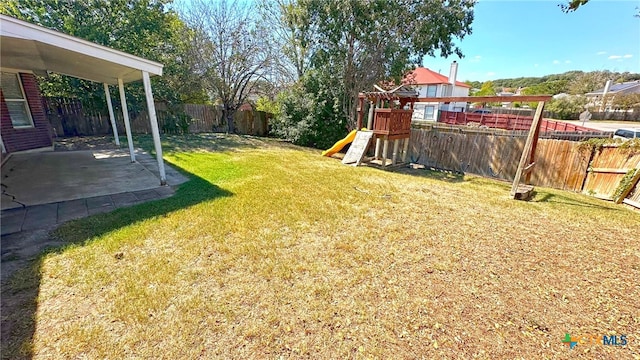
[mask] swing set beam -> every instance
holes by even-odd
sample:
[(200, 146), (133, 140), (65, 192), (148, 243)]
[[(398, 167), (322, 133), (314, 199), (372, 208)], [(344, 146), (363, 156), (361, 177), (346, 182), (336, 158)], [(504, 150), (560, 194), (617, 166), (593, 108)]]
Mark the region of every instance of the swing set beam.
[[(539, 101), (529, 132), (520, 160), (514, 179), (510, 195), (515, 199), (522, 200), (527, 200), (532, 196), (533, 186), (529, 185), (532, 170), (535, 163), (535, 153), (538, 141), (542, 116), (545, 104), (545, 101)], [(521, 185), (520, 182), (523, 174), (525, 178), (525, 185)]]

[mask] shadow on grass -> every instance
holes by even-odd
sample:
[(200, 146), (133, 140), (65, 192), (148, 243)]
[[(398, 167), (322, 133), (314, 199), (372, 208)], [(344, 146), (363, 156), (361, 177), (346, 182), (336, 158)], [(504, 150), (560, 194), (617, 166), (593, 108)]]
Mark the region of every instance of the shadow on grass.
[[(162, 140), (162, 147), (164, 152), (201, 151), (235, 151), (245, 148), (256, 148), (265, 146), (264, 138), (261, 138), (248, 135), (242, 135), (218, 133), (198, 133), (200, 134), (178, 135), (163, 135)], [(136, 137), (134, 142), (139, 146), (146, 149), (151, 149), (150, 153), (156, 154), (155, 152), (151, 135), (141, 135)]]
[(534, 190), (534, 195), (530, 202), (550, 203), (554, 203), (573, 206), (596, 209), (601, 210), (619, 210), (617, 209), (606, 206), (599, 205), (577, 200), (570, 197), (560, 195), (551, 193), (539, 193)]
[(174, 211), (192, 206), (206, 201), (234, 195), (232, 193), (216, 186), (207, 181), (176, 166), (172, 165), (191, 179), (180, 186), (172, 197), (155, 201), (140, 204), (130, 207), (117, 209), (109, 213), (95, 215), (63, 224), (49, 235), (64, 241), (64, 245), (56, 248), (50, 248), (41, 253), (38, 257), (17, 271), (2, 283), (1, 312), (2, 319), (1, 340), (1, 349), (2, 359), (29, 359), (33, 357), (33, 337), (35, 333), (39, 290), (41, 282), (42, 264), (47, 254), (63, 252), (67, 246), (77, 244), (83, 245), (93, 238), (120, 228), (152, 218), (164, 216)]
[(420, 169), (414, 169), (405, 166), (391, 170), (394, 172), (414, 176), (423, 177), (436, 180), (443, 181), (451, 183), (457, 183), (465, 181), (463, 173), (433, 168), (428, 167)]

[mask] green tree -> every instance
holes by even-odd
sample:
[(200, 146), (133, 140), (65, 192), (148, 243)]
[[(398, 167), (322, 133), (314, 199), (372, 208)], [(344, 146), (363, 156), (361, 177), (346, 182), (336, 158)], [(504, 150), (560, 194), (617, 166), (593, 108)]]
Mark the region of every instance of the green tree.
[(562, 11), (566, 13), (570, 12), (575, 11), (581, 6), (586, 4), (589, 0), (568, 0), (566, 4), (560, 4), (559, 6), (561, 7)]
[(624, 110), (629, 110), (633, 109), (635, 111), (640, 109), (640, 94), (619, 94), (614, 97), (612, 101), (612, 105), (617, 109)]
[(472, 96), (496, 96), (496, 92), (493, 81), (487, 81), (482, 84), (482, 85), (479, 91), (475, 92)]
[[(422, 1), (404, 0), (385, 1), (381, 0), (298, 0), (292, 3), (295, 11), (282, 11), (285, 22), (302, 34), (296, 39), (305, 44), (309, 57), (308, 71), (313, 73), (295, 91), (314, 95), (317, 103), (314, 121), (320, 124), (317, 128), (341, 128), (340, 133), (355, 127), (357, 97), (359, 92), (371, 89), (373, 85), (381, 81), (391, 79), (399, 82), (403, 75), (417, 63), (421, 63), (424, 56), (463, 54), (454, 42), (454, 38), (462, 38), (471, 32), (474, 0), (455, 0), (445, 3), (435, 0)], [(290, 107), (284, 109), (283, 116), (289, 116), (286, 112)], [(304, 128), (312, 129), (315, 125)]]
[(585, 94), (604, 87), (607, 81), (607, 80), (611, 79), (617, 75), (608, 71), (595, 71), (593, 72), (583, 73), (578, 75), (568, 82), (568, 92), (572, 94)]
[[(559, 4), (559, 5), (563, 12), (567, 13), (575, 11), (580, 7), (588, 3), (591, 0), (567, 0), (567, 3), (563, 4)], [(632, 16), (639, 17), (640, 19), (640, 7), (636, 7), (636, 13)]]
[(267, 97), (264, 96), (259, 98), (256, 102), (256, 109), (257, 111), (261, 111), (275, 115), (276, 117), (280, 115), (280, 105), (279, 101), (275, 100), (271, 100)]
[(587, 102), (586, 97), (582, 96), (574, 96), (570, 97), (569, 96), (556, 99), (552, 99), (545, 107), (546, 110), (552, 112), (556, 118), (564, 120), (577, 119), (580, 113), (585, 110), (585, 106)]

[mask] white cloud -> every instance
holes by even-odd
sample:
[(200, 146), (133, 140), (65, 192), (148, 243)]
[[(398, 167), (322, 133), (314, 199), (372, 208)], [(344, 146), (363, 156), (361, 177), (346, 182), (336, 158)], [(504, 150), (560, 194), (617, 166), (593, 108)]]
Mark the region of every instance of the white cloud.
[(600, 51), (595, 54), (597, 55), (602, 55), (606, 54), (606, 51)]
[(494, 76), (497, 74), (494, 72), (489, 72), (488, 71), (487, 76)]
[(622, 57), (624, 58), (631, 58), (634, 56), (630, 54), (627, 54)]
[(564, 62), (565, 64), (569, 64), (572, 62), (569, 60), (565, 60)]
[(616, 55), (612, 55), (607, 58), (609, 59), (618, 59), (622, 58), (622, 56)]
[(539, 67), (539, 64), (535, 63), (537, 64), (534, 64), (534, 66), (535, 68)]
[(480, 54), (475, 56), (470, 60), (470, 62), (475, 63), (480, 62), (481, 58)]
[(558, 60), (553, 60), (553, 64), (558, 64), (561, 62)]

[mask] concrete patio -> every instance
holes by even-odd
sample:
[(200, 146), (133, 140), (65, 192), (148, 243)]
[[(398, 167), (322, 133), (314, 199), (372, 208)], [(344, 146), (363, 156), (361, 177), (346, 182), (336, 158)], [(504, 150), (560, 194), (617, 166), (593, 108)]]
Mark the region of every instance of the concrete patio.
[(70, 151), (18, 154), (12, 156), (2, 167), (2, 196), (1, 233), (5, 235), (27, 230), (48, 229), (67, 221), (147, 201), (164, 198), (172, 195), (174, 191), (172, 187), (184, 182), (188, 179), (171, 167), (167, 167), (167, 186), (161, 186), (156, 159), (139, 149), (136, 153), (137, 162), (131, 163), (128, 153), (121, 150), (89, 150), (87, 151)]

